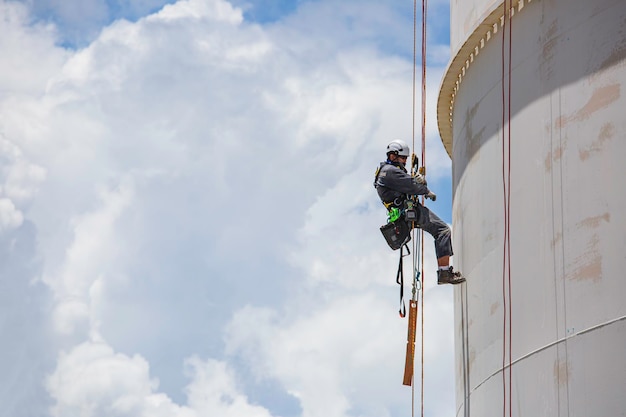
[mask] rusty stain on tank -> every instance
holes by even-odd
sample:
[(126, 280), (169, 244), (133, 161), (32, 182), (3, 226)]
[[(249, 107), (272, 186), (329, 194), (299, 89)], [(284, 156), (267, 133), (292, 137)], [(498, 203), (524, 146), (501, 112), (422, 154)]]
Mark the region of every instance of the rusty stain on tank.
[(605, 142), (611, 139), (615, 136), (615, 128), (613, 124), (609, 122), (602, 126), (599, 134), (597, 139), (591, 143), (588, 148), (579, 150), (579, 156), (581, 161), (585, 161), (593, 154), (601, 151)]
[(587, 119), (596, 112), (607, 107), (619, 99), (621, 95), (621, 84), (613, 84), (603, 87), (597, 88), (584, 106), (571, 116), (560, 116), (556, 121), (556, 127), (561, 128), (573, 121), (582, 121)]
[(550, 153), (549, 152), (546, 156), (544, 164), (545, 166), (545, 170), (546, 172), (550, 172), (552, 167), (552, 154)]
[(477, 132), (474, 131), (472, 123), (478, 111), (480, 103), (476, 103), (476, 104), (467, 110), (466, 115), (466, 136), (467, 140), (463, 142), (465, 142), (467, 159), (470, 160), (469, 164), (471, 164), (472, 160), (475, 155), (479, 155), (480, 148), (482, 143), (485, 127), (483, 127)]
[(469, 364), (470, 368), (471, 368), (475, 360), (477, 355), (476, 354), (476, 350), (472, 348), (471, 347), (469, 354)]
[(561, 362), (557, 360), (554, 364), (553, 370), (554, 378), (560, 386), (566, 385), (569, 379), (570, 370), (568, 362)]
[(542, 56), (546, 59), (552, 58), (554, 48), (558, 40), (556, 35), (558, 30), (557, 21), (558, 20), (554, 20), (549, 26), (546, 31), (543, 46), (543, 51)]
[[(599, 249), (600, 238), (598, 234), (593, 234), (583, 253), (575, 259), (571, 265), (571, 271), (567, 274), (567, 278), (578, 281), (590, 280), (597, 282), (602, 279), (602, 255)], [(610, 211), (602, 214), (588, 217), (576, 223), (578, 229), (598, 229), (602, 223), (610, 223), (611, 219)]]
[(556, 35), (558, 31), (557, 20), (553, 20), (546, 30), (545, 35), (540, 37), (539, 41), (542, 45), (542, 55), (543, 59), (540, 64), (539, 71), (541, 80), (546, 81), (550, 80), (554, 73), (554, 57), (555, 47), (558, 42), (558, 38)]
[(589, 242), (585, 251), (572, 262), (571, 266), (571, 270), (566, 276), (569, 280), (582, 281), (590, 280), (594, 282), (600, 281), (602, 277), (602, 256), (598, 249), (600, 239), (595, 233)]
[(552, 163), (557, 161), (561, 159), (563, 155), (564, 151), (563, 147), (559, 146), (547, 155), (544, 163), (546, 172), (550, 172), (552, 168)]
[(500, 306), (500, 304), (499, 302), (495, 302), (491, 304), (490, 311), (490, 315), (494, 315), (498, 310)]
[(590, 228), (597, 228), (603, 220), (607, 223), (610, 223), (611, 217), (610, 213), (608, 212), (607, 212), (601, 215), (589, 217), (585, 219), (578, 223), (579, 226)]
[(595, 253), (595, 256), (591, 258), (588, 258), (587, 262), (579, 266), (568, 278), (578, 281), (589, 280), (596, 282), (600, 281), (602, 277), (602, 259), (600, 255)]

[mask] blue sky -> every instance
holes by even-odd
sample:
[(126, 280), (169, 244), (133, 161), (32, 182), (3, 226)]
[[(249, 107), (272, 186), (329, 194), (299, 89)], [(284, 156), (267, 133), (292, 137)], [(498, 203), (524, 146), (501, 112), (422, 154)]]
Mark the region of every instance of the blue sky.
[[(0, 1), (0, 189), (0, 246), (4, 347), (0, 349), (2, 416), (198, 416), (295, 417), (402, 416), (410, 411), (410, 389), (401, 385), (407, 321), (397, 318), (396, 253), (388, 249), (378, 229), (387, 218), (372, 186), (373, 174), (389, 140), (401, 138), (411, 143), (412, 3), (369, 1), (248, 1), (202, 0), (160, 1)], [(426, 240), (426, 409), (431, 417), (454, 414), (452, 288), (435, 286), (433, 242)], [(449, 57), (448, 2), (430, 3), (427, 127), (429, 185), (440, 198), (429, 206), (450, 222), (450, 162), (438, 138), (434, 111), (440, 79)]]

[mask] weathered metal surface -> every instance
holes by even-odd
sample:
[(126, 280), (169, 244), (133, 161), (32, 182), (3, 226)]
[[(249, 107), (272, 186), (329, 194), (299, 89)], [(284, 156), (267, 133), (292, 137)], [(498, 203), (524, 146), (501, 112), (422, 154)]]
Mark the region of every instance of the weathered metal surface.
[[(453, 5), (451, 9), (452, 47), (452, 58), (442, 80), (437, 106), (438, 125), (442, 140), (447, 151), (451, 154), (452, 142), (452, 115), (456, 93), (460, 88), (466, 72), (483, 49), (499, 32), (504, 22), (504, 7), (501, 2), (495, 2), (490, 0), (481, 4), (484, 10), (470, 1)], [(513, 9), (511, 13), (520, 11), (533, 0), (512, 0), (506, 5)], [(466, 19), (463, 29), (459, 30), (461, 23), (457, 22), (465, 16), (457, 11), (457, 7), (463, 12), (471, 14), (470, 18)], [(473, 28), (468, 31), (466, 27)]]
[[(512, 19), (510, 232), (512, 297), (503, 296), (504, 220), (502, 109), (502, 31), (492, 34), (464, 70), (461, 86), (455, 87), (448, 143), (443, 139), (453, 160), (455, 264), (469, 278), (464, 288), (455, 288), (458, 415), (480, 417), (503, 416), (503, 389), (511, 396), (512, 416), (626, 416), (626, 273), (626, 102), (626, 0), (535, 0), (515, 5), (516, 12)], [(453, 49), (468, 39), (483, 39), (481, 19), (497, 18), (497, 7), (489, 0), (452, 0)], [(511, 307), (512, 351), (512, 387), (502, 376), (505, 303)]]

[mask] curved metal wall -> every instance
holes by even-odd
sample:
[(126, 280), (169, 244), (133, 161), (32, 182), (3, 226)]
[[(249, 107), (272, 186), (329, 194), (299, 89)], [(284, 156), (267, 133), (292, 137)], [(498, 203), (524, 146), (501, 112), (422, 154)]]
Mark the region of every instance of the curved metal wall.
[[(510, 209), (511, 299), (503, 295), (504, 221), (502, 106), (502, 5), (486, 0), (452, 0), (451, 15), (453, 57), (441, 86), (438, 107), (438, 121), (442, 139), (453, 161), (455, 263), (468, 277), (467, 285), (455, 287), (457, 415), (480, 417), (510, 415), (503, 410), (504, 390), (511, 396), (512, 416), (626, 416), (626, 184), (626, 0), (540, 0), (513, 2), (511, 90), (511, 205)], [(512, 387), (502, 375), (505, 303), (512, 308)]]
[(477, 25), (484, 21), (488, 14), (497, 8), (502, 8), (502, 2), (497, 0), (475, 0), (471, 1), (465, 0), (451, 0), (451, 27), (450, 31), (451, 47), (453, 51), (457, 51), (460, 47), (472, 33)]

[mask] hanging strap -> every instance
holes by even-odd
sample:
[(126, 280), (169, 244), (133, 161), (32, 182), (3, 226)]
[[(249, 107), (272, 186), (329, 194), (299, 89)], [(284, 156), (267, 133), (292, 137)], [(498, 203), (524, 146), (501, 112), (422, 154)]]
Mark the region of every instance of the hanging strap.
[[(400, 249), (400, 253), (398, 269), (396, 279), (396, 283), (400, 285), (400, 305), (399, 314), (401, 318), (406, 317), (406, 309), (404, 301), (404, 294), (403, 287), (404, 289), (403, 270), (403, 257), (410, 255), (410, 251), (407, 245), (405, 243)], [(407, 255), (403, 255), (403, 249), (406, 248)]]
[(405, 367), (403, 381), (403, 385), (408, 386), (412, 385), (414, 370), (415, 343), (416, 335), (416, 327), (418, 311), (418, 303), (416, 299), (411, 299), (410, 304), (408, 325), (407, 340), (405, 362)]

